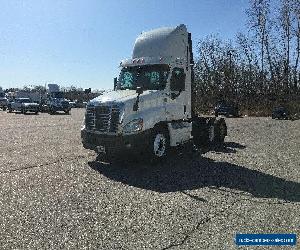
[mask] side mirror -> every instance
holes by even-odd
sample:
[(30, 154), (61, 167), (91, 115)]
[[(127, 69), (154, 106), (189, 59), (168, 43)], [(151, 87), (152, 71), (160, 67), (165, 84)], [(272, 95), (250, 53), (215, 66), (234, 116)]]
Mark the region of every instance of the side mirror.
[(139, 96), (140, 95), (143, 93), (143, 88), (139, 86), (139, 87), (136, 88), (136, 92)]
[(143, 88), (139, 86), (136, 88), (136, 93), (138, 94), (136, 98), (136, 100), (133, 106), (133, 111), (137, 111), (139, 108), (139, 104), (138, 106), (139, 102), (139, 97), (143, 92)]

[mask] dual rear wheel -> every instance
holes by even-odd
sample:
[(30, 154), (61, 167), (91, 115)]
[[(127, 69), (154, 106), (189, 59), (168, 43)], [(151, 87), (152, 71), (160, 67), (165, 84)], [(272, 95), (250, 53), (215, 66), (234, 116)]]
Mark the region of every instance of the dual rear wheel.
[[(210, 148), (217, 148), (221, 147), (224, 143), (225, 138), (227, 134), (227, 127), (224, 119), (222, 118), (219, 119), (204, 120), (204, 123), (198, 124), (197, 128), (199, 131), (194, 136), (194, 143), (198, 147), (204, 146), (208, 146)], [(165, 158), (170, 151), (170, 141), (168, 129), (165, 127), (158, 127), (153, 130), (150, 142), (148, 151), (150, 154), (152, 159), (161, 159)], [(198, 142), (198, 145), (195, 143)]]

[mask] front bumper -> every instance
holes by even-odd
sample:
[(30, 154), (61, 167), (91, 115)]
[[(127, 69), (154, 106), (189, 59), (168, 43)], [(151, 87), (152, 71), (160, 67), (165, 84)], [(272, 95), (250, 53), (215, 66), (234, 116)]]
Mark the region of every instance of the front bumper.
[(104, 149), (103, 153), (110, 154), (117, 154), (136, 153), (140, 153), (146, 150), (146, 149), (149, 144), (151, 136), (151, 130), (149, 130), (136, 134), (121, 136), (123, 135), (117, 135), (97, 134), (87, 130), (83, 129), (81, 132), (81, 137), (84, 148), (88, 149), (93, 150), (99, 153), (99, 149)]
[(39, 110), (39, 106), (30, 106), (26, 107), (26, 106), (22, 109), (27, 112), (27, 111), (30, 112), (38, 112)]

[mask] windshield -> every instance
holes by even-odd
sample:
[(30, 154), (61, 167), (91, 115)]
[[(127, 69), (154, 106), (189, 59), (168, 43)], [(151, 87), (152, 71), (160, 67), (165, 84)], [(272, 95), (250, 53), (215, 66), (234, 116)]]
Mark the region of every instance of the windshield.
[(145, 90), (161, 90), (165, 88), (168, 77), (169, 71), (169, 65), (145, 65), (147, 66), (142, 66), (126, 67), (122, 69), (119, 78), (119, 89), (129, 89), (134, 90), (138, 87), (142, 87)]

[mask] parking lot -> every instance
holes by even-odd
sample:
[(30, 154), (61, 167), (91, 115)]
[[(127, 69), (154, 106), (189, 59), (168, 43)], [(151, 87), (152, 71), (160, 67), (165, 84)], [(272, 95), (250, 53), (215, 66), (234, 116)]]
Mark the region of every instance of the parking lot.
[(84, 149), (81, 144), (80, 131), (85, 109), (73, 109), (70, 115), (51, 115), (43, 113), (36, 115), (10, 114), (0, 110), (0, 186), (0, 249), (85, 249), (237, 249), (234, 240), (236, 233), (296, 233), (300, 236), (300, 142), (300, 121), (285, 121), (268, 118), (237, 118), (227, 119), (229, 130), (224, 149), (201, 154), (179, 151), (164, 162), (153, 166), (146, 160), (142, 162), (133, 160), (113, 164), (97, 162), (95, 153)]

